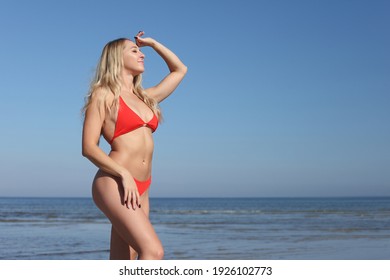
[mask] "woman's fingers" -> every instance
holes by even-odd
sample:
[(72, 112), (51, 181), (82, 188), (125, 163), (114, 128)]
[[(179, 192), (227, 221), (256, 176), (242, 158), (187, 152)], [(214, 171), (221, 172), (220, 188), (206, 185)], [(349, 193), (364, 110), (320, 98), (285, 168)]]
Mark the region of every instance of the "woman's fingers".
[(140, 197), (136, 184), (134, 180), (135, 179), (130, 176), (126, 176), (122, 179), (123, 195), (123, 205), (125, 205), (128, 209), (133, 208), (135, 211), (136, 207), (140, 207)]
[(134, 211), (136, 208), (136, 196), (135, 192), (132, 192), (131, 197), (131, 204)]
[(127, 192), (127, 195), (125, 197), (126, 202), (126, 206), (129, 210), (130, 207), (130, 205), (131, 197), (130, 199), (131, 193), (132, 192)]
[(139, 194), (137, 190), (133, 192), (132, 193), (132, 205), (134, 211), (138, 206), (139, 208)]
[(135, 43), (139, 48), (140, 45), (139, 38), (140, 37), (136, 36), (134, 37)]
[(127, 192), (127, 196), (125, 190), (125, 203), (127, 208), (130, 209), (130, 206), (134, 210), (138, 207), (140, 207), (140, 203), (139, 195), (138, 191), (133, 191)]
[(144, 38), (141, 38), (141, 36), (142, 36), (146, 33), (143, 31), (139, 31), (135, 37), (134, 37), (136, 45), (140, 47), (144, 46)]
[(144, 41), (143, 38), (139, 37), (135, 37), (135, 42), (138, 47), (142, 47), (144, 45)]
[(123, 205), (127, 205), (128, 208), (128, 206), (127, 201), (128, 203), (128, 197), (129, 193), (128, 189), (124, 188), (123, 203)]
[(136, 192), (136, 204), (139, 209), (140, 207), (140, 198), (138, 190)]

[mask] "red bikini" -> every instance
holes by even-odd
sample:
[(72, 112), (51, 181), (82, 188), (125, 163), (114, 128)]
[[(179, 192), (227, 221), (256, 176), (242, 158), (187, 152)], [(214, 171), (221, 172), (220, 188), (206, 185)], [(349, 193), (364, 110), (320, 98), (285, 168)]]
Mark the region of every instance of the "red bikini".
[(153, 133), (157, 129), (158, 125), (158, 119), (154, 113), (152, 118), (149, 122), (145, 122), (141, 119), (139, 115), (135, 113), (132, 109), (128, 107), (121, 97), (119, 97), (119, 106), (116, 124), (114, 134), (110, 142), (108, 143), (112, 144), (115, 138), (139, 128), (145, 126), (150, 127)]
[[(158, 120), (156, 115), (154, 113), (151, 120), (147, 122), (143, 121), (140, 116), (133, 111), (124, 101), (120, 96), (119, 99), (119, 105), (117, 119), (115, 126), (114, 134), (110, 142), (110, 146), (117, 137), (130, 132), (141, 127), (149, 127), (153, 132), (157, 129), (158, 125)], [(144, 181), (139, 181), (134, 178), (134, 180), (137, 186), (139, 194), (142, 195), (149, 187), (151, 183), (151, 176), (148, 180)]]

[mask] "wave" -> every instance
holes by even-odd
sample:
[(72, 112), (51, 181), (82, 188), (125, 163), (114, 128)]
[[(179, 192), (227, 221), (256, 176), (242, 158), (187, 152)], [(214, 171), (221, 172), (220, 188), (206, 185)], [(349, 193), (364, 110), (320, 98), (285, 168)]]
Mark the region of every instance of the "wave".
[(191, 210), (170, 210), (152, 209), (151, 213), (155, 214), (168, 215), (223, 215), (281, 215), (288, 214), (286, 215), (297, 214), (302, 214), (307, 215), (314, 214), (321, 215), (319, 214), (330, 215), (356, 215), (360, 216), (373, 215), (382, 215), (386, 216), (390, 215), (390, 211), (382, 211), (378, 212), (368, 211), (344, 210), (321, 210), (317, 209), (309, 210), (288, 210), (284, 209), (278, 210), (261, 210), (257, 209), (251, 210), (211, 210), (207, 209)]
[(101, 253), (109, 253), (109, 249), (100, 249), (98, 250), (84, 250), (76, 251), (48, 252), (37, 253), (25, 254), (18, 254), (17, 256), (13, 255), (14, 256), (8, 256), (5, 258), (0, 257), (0, 259), (5, 259), (9, 260), (16, 259), (64, 259), (59, 257), (73, 256), (78, 257), (74, 259), (83, 259), (82, 255), (91, 254), (95, 255)]
[(39, 218), (33, 217), (28, 219), (24, 218), (11, 217), (9, 218), (1, 218), (0, 220), (0, 224), (3, 223), (15, 223), (13, 224), (21, 223), (26, 224), (24, 223), (39, 224), (53, 224), (64, 223), (69, 224), (84, 223), (82, 224), (88, 223), (97, 224), (104, 223), (108, 222), (106, 218), (80, 218), (76, 219), (62, 218)]

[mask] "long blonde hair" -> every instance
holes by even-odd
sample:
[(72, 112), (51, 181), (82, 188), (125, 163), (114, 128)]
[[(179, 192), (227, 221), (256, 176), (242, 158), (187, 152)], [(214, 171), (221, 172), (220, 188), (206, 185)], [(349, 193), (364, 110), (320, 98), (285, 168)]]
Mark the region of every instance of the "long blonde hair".
[[(98, 103), (98, 108), (102, 104), (99, 102), (104, 102), (104, 107), (109, 113), (113, 107), (116, 110), (118, 108), (120, 92), (121, 92), (121, 72), (123, 68), (123, 54), (124, 44), (127, 39), (125, 38), (120, 38), (107, 43), (103, 49), (99, 62), (97, 66), (94, 78), (91, 83), (89, 90), (85, 98), (85, 104), (82, 110), (83, 115), (90, 105), (93, 94), (99, 94)], [(134, 94), (144, 102), (157, 116), (160, 121), (162, 117), (160, 109), (157, 101), (147, 95), (142, 86), (142, 75), (140, 74), (135, 76), (133, 81), (134, 89)], [(114, 102), (110, 103), (107, 99), (107, 95), (111, 93), (114, 94)]]

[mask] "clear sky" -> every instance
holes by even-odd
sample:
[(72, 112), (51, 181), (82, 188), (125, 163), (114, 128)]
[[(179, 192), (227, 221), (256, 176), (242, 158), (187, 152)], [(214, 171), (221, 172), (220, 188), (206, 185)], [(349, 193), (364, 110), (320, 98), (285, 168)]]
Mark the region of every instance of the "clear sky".
[[(203, 1), (130, 1), (75, 1), (20, 1), (2, 0), (0, 4), (0, 95), (1, 152), (0, 157), (0, 196), (90, 196), (91, 182), (97, 168), (81, 155), (82, 120), (80, 110), (102, 48), (108, 41), (121, 37), (132, 37), (141, 29), (174, 51), (189, 68), (188, 75), (173, 95), (161, 104), (165, 121), (154, 134), (155, 148), (151, 197), (334, 196), (390, 195), (390, 2), (370, 0), (284, 1), (279, 0)], [(164, 62), (150, 49), (144, 49), (146, 57), (145, 87), (154, 85), (168, 73)], [(110, 147), (102, 140), (102, 148), (108, 152)]]

